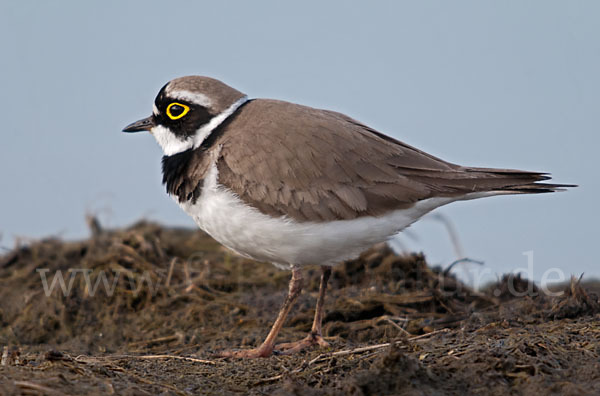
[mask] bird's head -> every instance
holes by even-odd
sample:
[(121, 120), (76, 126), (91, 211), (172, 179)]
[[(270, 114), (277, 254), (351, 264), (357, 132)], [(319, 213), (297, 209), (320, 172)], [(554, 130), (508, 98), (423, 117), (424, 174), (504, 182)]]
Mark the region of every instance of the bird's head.
[(152, 115), (126, 126), (122, 132), (133, 132), (148, 131), (152, 133), (163, 150), (164, 154), (168, 156), (199, 147), (210, 133), (247, 100), (246, 95), (217, 80), (208, 77), (196, 76), (188, 76), (175, 79), (167, 83), (159, 92), (154, 102)]

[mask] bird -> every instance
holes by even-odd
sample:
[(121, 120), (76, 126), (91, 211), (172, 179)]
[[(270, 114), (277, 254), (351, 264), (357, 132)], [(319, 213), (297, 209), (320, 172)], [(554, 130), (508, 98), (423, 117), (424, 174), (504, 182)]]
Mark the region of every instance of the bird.
[[(382, 133), (344, 114), (279, 100), (252, 98), (220, 81), (206, 76), (186, 76), (171, 80), (161, 88), (154, 101), (152, 115), (124, 127), (123, 132), (150, 132), (162, 148), (162, 181), (168, 193), (200, 228), (221, 244), (244, 257), (272, 264), (291, 271), (288, 292), (275, 321), (262, 344), (254, 348), (221, 351), (220, 356), (236, 358), (256, 358), (297, 352), (309, 347), (329, 347), (322, 334), (325, 294), (333, 266), (355, 257), (373, 245), (387, 240), (432, 210), (452, 202), (498, 195), (552, 193), (575, 185), (545, 183), (551, 176), (544, 172), (462, 166), (445, 161)], [(319, 290), (312, 327), (308, 335), (299, 341), (276, 344), (277, 336), (302, 289), (303, 281), (302, 268), (309, 265), (321, 266)]]

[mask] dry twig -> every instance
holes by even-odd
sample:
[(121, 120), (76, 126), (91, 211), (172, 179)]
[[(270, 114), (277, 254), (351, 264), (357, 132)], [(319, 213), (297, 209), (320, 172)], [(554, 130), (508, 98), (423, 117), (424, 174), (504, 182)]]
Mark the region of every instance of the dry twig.
[(117, 355), (108, 357), (106, 358), (113, 359), (127, 359), (125, 358), (132, 359), (172, 359), (188, 361), (196, 363), (215, 365), (217, 364), (217, 362), (208, 360), (194, 358), (174, 355), (161, 354), (163, 355)]
[[(379, 344), (363, 347), (356, 348), (348, 350), (337, 351), (332, 353), (322, 354), (318, 356), (309, 362), (308, 365), (310, 365), (322, 360), (326, 359), (330, 359), (335, 357), (348, 355), (371, 351), (380, 349), (388, 347), (392, 345), (396, 345), (405, 342), (403, 341), (396, 341), (387, 343)], [(446, 333), (450, 331), (450, 329), (445, 328), (438, 330), (434, 331), (422, 335), (410, 337), (405, 341), (411, 341), (418, 340), (442, 333)]]
[(65, 394), (61, 392), (54, 389), (48, 388), (48, 387), (31, 382), (27, 381), (14, 381), (14, 385), (20, 388), (37, 391), (47, 395), (65, 395)]

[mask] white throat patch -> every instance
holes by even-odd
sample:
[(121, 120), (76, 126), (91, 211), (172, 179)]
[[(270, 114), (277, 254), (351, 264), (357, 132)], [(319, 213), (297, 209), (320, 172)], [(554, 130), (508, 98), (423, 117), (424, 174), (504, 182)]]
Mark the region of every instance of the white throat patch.
[(169, 156), (191, 149), (199, 147), (205, 139), (209, 136), (211, 132), (221, 124), (243, 104), (248, 101), (247, 96), (244, 96), (231, 105), (221, 113), (215, 116), (207, 123), (201, 127), (191, 136), (186, 139), (182, 139), (176, 135), (167, 128), (163, 126), (156, 126), (151, 129), (151, 132), (163, 150), (164, 154)]

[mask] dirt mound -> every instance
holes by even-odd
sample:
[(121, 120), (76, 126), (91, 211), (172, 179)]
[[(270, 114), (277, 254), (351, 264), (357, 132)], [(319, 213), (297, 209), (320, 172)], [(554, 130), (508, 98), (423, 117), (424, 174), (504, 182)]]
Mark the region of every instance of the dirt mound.
[[(600, 394), (600, 305), (595, 292), (573, 279), (558, 298), (545, 295), (527, 280), (509, 275), (481, 292), (471, 289), (441, 269), (429, 267), (422, 255), (397, 256), (385, 245), (377, 245), (356, 259), (333, 269), (323, 331), (332, 348), (251, 361), (215, 359), (214, 351), (239, 346), (254, 346), (262, 341), (285, 295), (290, 273), (232, 255), (203, 233), (193, 230), (167, 228), (143, 222), (123, 230), (104, 231), (92, 221), (93, 238), (75, 243), (49, 239), (16, 248), (0, 258), (0, 347), (4, 347), (0, 372), (0, 393), (15, 394), (288, 394), (308, 395), (335, 394), (532, 394)], [(297, 341), (310, 329), (318, 287), (318, 267), (306, 269), (307, 286), (280, 336), (280, 341)]]

